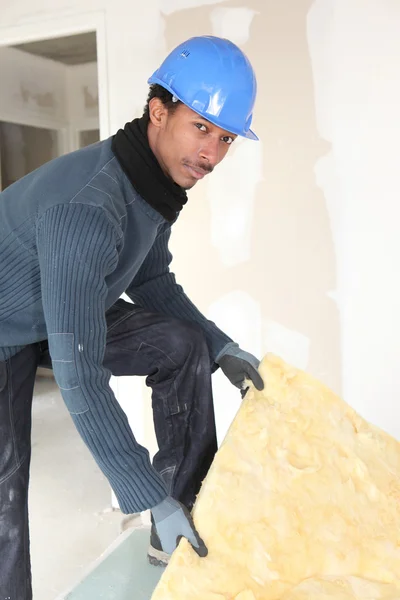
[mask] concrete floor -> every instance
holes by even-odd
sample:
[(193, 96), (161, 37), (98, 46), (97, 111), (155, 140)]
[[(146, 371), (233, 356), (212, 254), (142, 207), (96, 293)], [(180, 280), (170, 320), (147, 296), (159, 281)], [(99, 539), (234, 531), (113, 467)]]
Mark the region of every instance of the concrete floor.
[(30, 496), (31, 545), (34, 597), (38, 600), (52, 600), (80, 579), (89, 567), (120, 533), (123, 516), (119, 511), (111, 511), (111, 492), (108, 482), (97, 466), (76, 430), (53, 379), (37, 378), (33, 407), (32, 458)]
[(81, 583), (68, 593), (63, 595), (55, 600), (150, 600), (157, 585), (163, 573), (164, 569), (150, 565), (147, 560), (147, 553), (149, 534), (149, 527), (140, 529), (130, 530), (119, 536), (106, 553), (96, 563)]

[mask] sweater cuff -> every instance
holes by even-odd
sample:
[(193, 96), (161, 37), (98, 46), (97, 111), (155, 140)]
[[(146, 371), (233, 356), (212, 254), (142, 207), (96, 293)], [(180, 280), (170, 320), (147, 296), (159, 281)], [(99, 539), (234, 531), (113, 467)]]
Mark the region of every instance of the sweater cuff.
[(215, 359), (215, 363), (216, 361), (217, 365), (221, 357), (225, 355), (228, 350), (232, 348), (239, 348), (239, 345), (236, 343), (232, 341), (232, 342), (227, 343), (217, 355)]

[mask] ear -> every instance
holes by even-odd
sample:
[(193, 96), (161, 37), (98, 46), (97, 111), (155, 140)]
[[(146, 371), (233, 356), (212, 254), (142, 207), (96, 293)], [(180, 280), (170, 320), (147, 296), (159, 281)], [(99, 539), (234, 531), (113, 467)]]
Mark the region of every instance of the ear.
[(166, 106), (162, 103), (161, 99), (157, 98), (152, 98), (149, 103), (149, 114), (150, 120), (153, 125), (158, 128), (163, 127), (166, 121), (168, 114), (168, 110)]

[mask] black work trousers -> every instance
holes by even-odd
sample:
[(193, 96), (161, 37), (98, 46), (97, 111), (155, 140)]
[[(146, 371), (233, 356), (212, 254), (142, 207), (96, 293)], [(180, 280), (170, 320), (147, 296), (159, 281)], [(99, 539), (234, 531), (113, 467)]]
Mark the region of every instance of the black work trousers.
[[(216, 453), (217, 445), (211, 383), (211, 368), (209, 352), (202, 332), (196, 325), (159, 314), (148, 312), (138, 306), (119, 300), (107, 313), (107, 342), (104, 364), (116, 376), (136, 375), (147, 376), (146, 382), (152, 389), (152, 404), (155, 430), (159, 449), (152, 464), (165, 480), (169, 493), (190, 509)], [(51, 367), (47, 341), (30, 345), (5, 362), (0, 362), (0, 597), (12, 600), (31, 600), (32, 594), (29, 545), (28, 500), (29, 468), (31, 453), (31, 411), (33, 390), (37, 366)]]

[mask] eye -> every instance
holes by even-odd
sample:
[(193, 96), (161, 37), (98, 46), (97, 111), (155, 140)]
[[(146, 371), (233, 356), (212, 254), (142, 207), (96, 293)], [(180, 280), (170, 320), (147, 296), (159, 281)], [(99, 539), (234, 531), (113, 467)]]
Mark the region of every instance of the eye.
[(207, 128), (204, 124), (200, 123), (195, 123), (195, 125), (197, 128), (203, 132), (207, 132)]
[(231, 145), (234, 141), (236, 139), (230, 136), (225, 136), (221, 138), (223, 142), (229, 145)]

